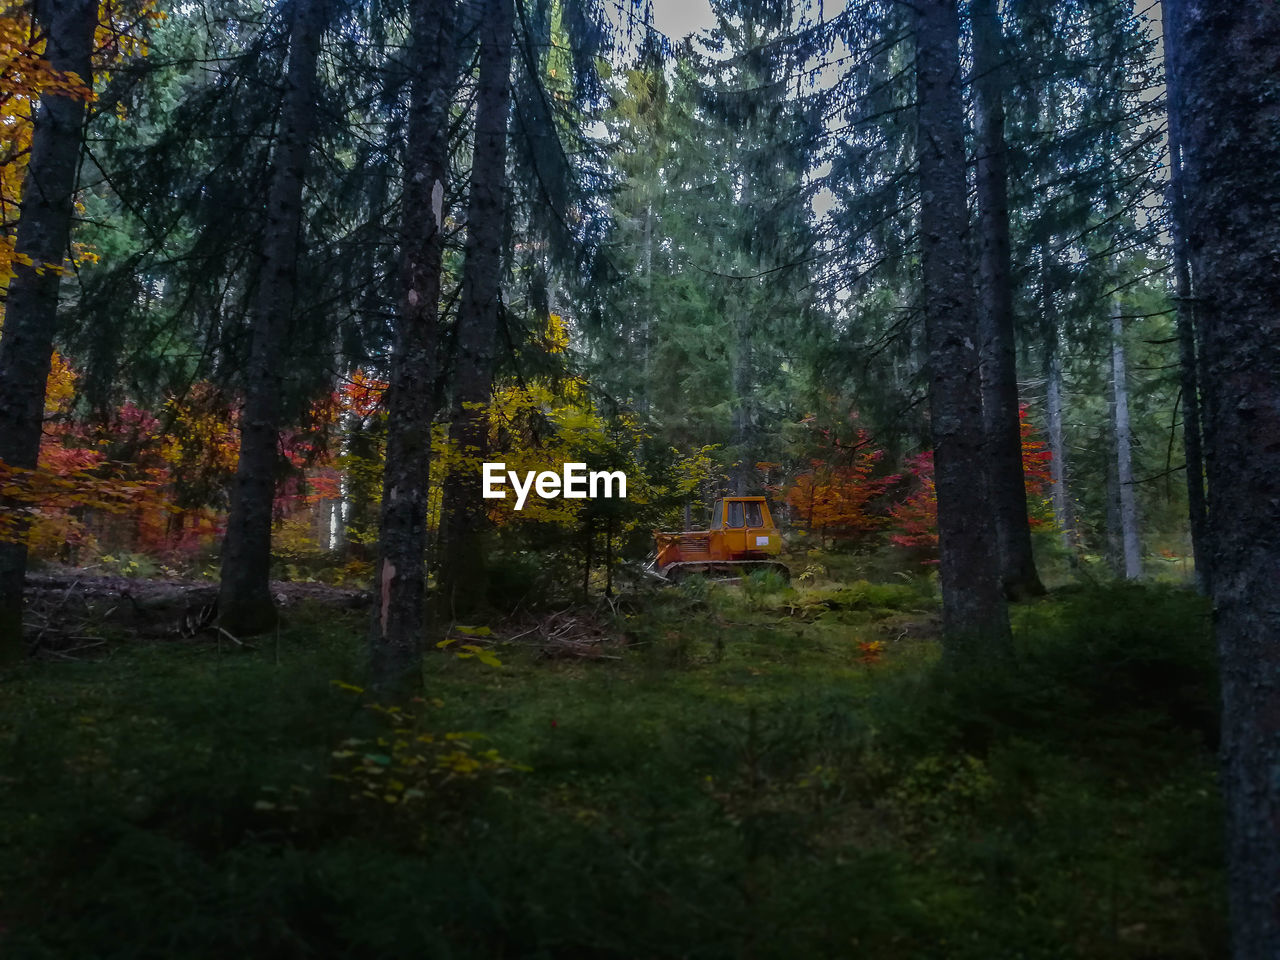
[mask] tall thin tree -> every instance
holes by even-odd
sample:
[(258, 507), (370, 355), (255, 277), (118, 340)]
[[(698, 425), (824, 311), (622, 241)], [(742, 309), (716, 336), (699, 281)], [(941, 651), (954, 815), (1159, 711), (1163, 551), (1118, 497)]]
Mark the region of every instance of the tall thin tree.
[(1186, 232), (1202, 334), (1211, 537), (1212, 595), (1222, 683), (1222, 778), (1227, 814), (1228, 891), (1235, 960), (1270, 960), (1280, 955), (1280, 677), (1280, 415), (1280, 195), (1280, 77), (1280, 4), (1262, 1), (1231, 4), (1210, 0), (1176, 0), (1176, 89), (1184, 153)]
[(304, 189), (317, 110), (317, 65), (329, 0), (293, 0), (290, 7), (289, 52), (278, 138), (273, 152), (266, 224), (252, 309), (251, 339), (245, 377), (245, 400), (240, 422), (240, 450), (222, 553), (219, 617), (221, 626), (234, 634), (262, 633), (276, 625), (276, 612), (269, 587), (272, 517), (278, 467), (284, 341), (295, 306)]
[(445, 198), (449, 175), (449, 114), (455, 83), (453, 50), (456, 13), (454, 0), (411, 0), (411, 19), (413, 66), (401, 238), (401, 295), (388, 392), (387, 440), (379, 534), (379, 555), (375, 572), (377, 596), (370, 640), (371, 669), (375, 682), (384, 688), (413, 682), (412, 672), (425, 632), (425, 560), (428, 488), (433, 418), (436, 408), (437, 353), (444, 244)]
[(1206, 595), (1212, 586), (1208, 542), (1208, 516), (1205, 489), (1200, 382), (1196, 312), (1185, 226), (1185, 203), (1182, 164), (1182, 122), (1177, 91), (1179, 69), (1176, 64), (1179, 29), (1177, 21), (1179, 6), (1175, 1), (1162, 9), (1165, 59), (1169, 169), (1168, 203), (1176, 304), (1176, 322), (1178, 331), (1185, 470), (1189, 516), (1197, 589)]
[(1008, 153), (1004, 134), (1005, 116), (1003, 93), (1006, 77), (1003, 35), (996, 0), (972, 0), (971, 11), (974, 65), (975, 150), (979, 241), (979, 300), (981, 328), (983, 415), (989, 449), (990, 491), (997, 532), (1002, 584), (1010, 599), (1045, 593), (1034, 561), (1025, 487), (1017, 375), (1008, 188)]
[(1054, 518), (1061, 532), (1062, 543), (1071, 563), (1076, 563), (1079, 549), (1079, 533), (1068, 481), (1064, 417), (1064, 377), (1058, 313), (1051, 271), (1052, 243), (1048, 230), (1042, 228), (1039, 243), (1040, 302), (1044, 373), (1046, 385), (1046, 422), (1050, 453), (1050, 484)]
[[(475, 0), (480, 38), (479, 69), (474, 140), (461, 294), (456, 330), (450, 438), (465, 456), (483, 458), (488, 448), (488, 403), (492, 395), (501, 310), (502, 251), (506, 221), (508, 124), (511, 106), (511, 63), (515, 12), (513, 0)], [(483, 535), (485, 522), (478, 464), (472, 467), (469, 462), (446, 479), (444, 549), (439, 573), (441, 599), (447, 609), (462, 612), (483, 602), (487, 589)]]
[[(38, 461), (46, 390), (56, 330), (63, 263), (69, 252), (73, 209), (86, 112), (85, 97), (53, 90), (43, 93), (34, 121), (30, 154), (24, 180), (15, 249), (14, 274), (6, 293), (3, 330), (0, 334), (0, 461), (17, 468), (34, 469)], [(97, 0), (39, 0), (34, 10), (37, 23), (47, 32), (45, 58), (54, 70), (75, 74), (85, 85), (92, 85), (92, 54), (98, 10)], [(0, 659), (22, 656), (23, 589), (27, 560), (26, 543), (0, 543)]]
[(1111, 406), (1115, 461), (1115, 501), (1119, 554), (1119, 570), (1125, 579), (1140, 579), (1142, 574), (1138, 511), (1132, 453), (1133, 440), (1130, 413), (1127, 359), (1121, 302), (1118, 296), (1113, 300), (1111, 321), (1112, 399)]
[(993, 543), (996, 535), (987, 485), (978, 342), (978, 317), (967, 245), (968, 223), (959, 50), (959, 20), (956, 0), (918, 0), (915, 10), (921, 256), (924, 286), (924, 312), (928, 347), (930, 415), (935, 461), (945, 648), (948, 660), (957, 667), (1008, 654), (1010, 630)]

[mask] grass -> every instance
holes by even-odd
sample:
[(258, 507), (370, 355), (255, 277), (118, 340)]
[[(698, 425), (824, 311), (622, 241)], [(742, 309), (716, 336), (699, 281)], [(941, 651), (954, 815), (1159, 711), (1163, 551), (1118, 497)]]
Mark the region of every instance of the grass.
[[(521, 643), (493, 647), (501, 667), (436, 651), (427, 657), (428, 698), (390, 717), (370, 710), (360, 686), (363, 621), (314, 612), (294, 618), (275, 646), (234, 651), (207, 644), (121, 645), (105, 663), (32, 663), (0, 686), (0, 952), (7, 958), (541, 957), (1195, 958), (1224, 956), (1225, 934), (1215, 772), (1216, 705), (1205, 609), (1195, 597), (1173, 588), (1085, 588), (1016, 608), (1017, 665), (979, 678), (940, 675), (928, 626), (934, 602), (929, 584), (686, 585), (623, 606), (617, 627), (630, 641), (618, 660), (548, 660)], [(449, 739), (444, 734), (476, 731), (484, 741)]]

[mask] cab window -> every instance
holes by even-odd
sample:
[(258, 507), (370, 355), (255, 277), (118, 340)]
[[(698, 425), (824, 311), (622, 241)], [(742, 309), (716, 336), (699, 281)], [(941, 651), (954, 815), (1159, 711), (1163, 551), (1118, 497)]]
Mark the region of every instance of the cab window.
[(726, 526), (732, 528), (739, 528), (744, 526), (744, 520), (743, 503), (739, 501), (728, 503), (728, 516), (726, 522)]
[(719, 530), (723, 528), (723, 519), (724, 515), (723, 506), (723, 501), (716, 500), (712, 509), (712, 515), (711, 530)]
[(763, 522), (760, 502), (749, 502), (744, 505), (746, 509), (746, 526), (756, 528), (763, 527)]

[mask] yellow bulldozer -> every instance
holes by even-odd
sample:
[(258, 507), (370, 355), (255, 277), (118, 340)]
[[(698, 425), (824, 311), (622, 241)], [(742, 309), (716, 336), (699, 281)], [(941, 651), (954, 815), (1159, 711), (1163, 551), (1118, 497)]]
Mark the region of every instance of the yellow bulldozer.
[(657, 553), (650, 570), (663, 579), (673, 582), (691, 574), (714, 576), (739, 576), (758, 570), (772, 570), (789, 580), (790, 569), (777, 559), (782, 547), (781, 537), (772, 517), (765, 497), (725, 497), (714, 502), (709, 530), (672, 532), (654, 531)]

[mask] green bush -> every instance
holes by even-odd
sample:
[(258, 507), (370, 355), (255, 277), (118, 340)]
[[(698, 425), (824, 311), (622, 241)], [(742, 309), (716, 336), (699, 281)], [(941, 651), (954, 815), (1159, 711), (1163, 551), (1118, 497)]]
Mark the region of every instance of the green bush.
[(743, 594), (749, 606), (756, 608), (760, 607), (765, 598), (773, 596), (789, 589), (788, 581), (776, 570), (755, 570), (743, 576), (741, 581)]
[(1180, 588), (1116, 585), (1074, 591), (1030, 609), (1016, 638), (1016, 658), (1001, 669), (938, 671), (895, 678), (881, 689), (874, 702), (885, 706), (884, 723), (908, 741), (950, 744), (958, 749), (981, 752), (1002, 737), (1012, 733), (1056, 744), (1085, 744), (1114, 751), (1121, 762), (1136, 763), (1153, 743), (1164, 749), (1173, 740), (1193, 739), (1211, 750), (1217, 747), (1216, 658), (1209, 630), (1209, 612), (1202, 598)]

